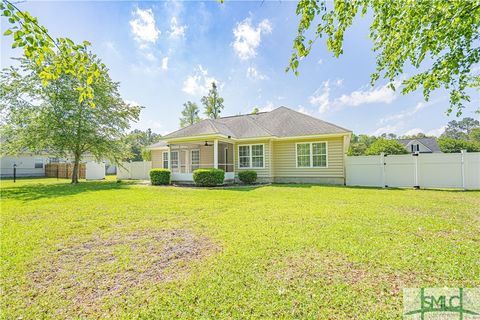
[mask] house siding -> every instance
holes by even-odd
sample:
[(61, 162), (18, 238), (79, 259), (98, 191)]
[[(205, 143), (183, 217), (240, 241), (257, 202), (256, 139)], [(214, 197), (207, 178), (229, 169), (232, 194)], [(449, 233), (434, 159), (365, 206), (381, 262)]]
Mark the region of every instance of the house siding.
[(163, 168), (163, 160), (162, 156), (163, 152), (168, 151), (168, 149), (164, 149), (166, 150), (152, 150), (151, 153), (152, 168)]
[[(343, 137), (335, 137), (333, 138), (321, 138), (281, 141), (274, 141), (273, 144), (273, 173), (275, 182), (294, 182), (317, 183), (340, 184), (344, 184), (344, 142)], [(328, 166), (325, 168), (297, 168), (296, 163), (296, 143), (302, 142), (327, 142), (327, 162)]]
[[(235, 143), (235, 172), (237, 173), (241, 171), (252, 170), (257, 172), (257, 177), (260, 182), (270, 182), (273, 180), (271, 168), (271, 155), (270, 140), (264, 140), (260, 141), (241, 143)], [(239, 146), (244, 145), (254, 145), (257, 144), (264, 144), (264, 168), (239, 168)]]

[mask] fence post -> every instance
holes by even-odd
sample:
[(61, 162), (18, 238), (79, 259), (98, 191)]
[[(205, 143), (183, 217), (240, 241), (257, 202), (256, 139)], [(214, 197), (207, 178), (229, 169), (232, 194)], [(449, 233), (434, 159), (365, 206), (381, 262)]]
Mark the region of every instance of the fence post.
[(146, 179), (146, 162), (147, 161), (143, 160), (143, 177), (145, 181)]
[(16, 180), (16, 171), (17, 167), (16, 169), (17, 165), (15, 163), (13, 166), (13, 181), (15, 184)]
[(461, 172), (462, 184), (463, 190), (468, 190), (466, 189), (465, 172), (465, 153), (468, 151), (464, 150), (461, 150)]
[(419, 153), (416, 152), (411, 155), (415, 157), (414, 175), (414, 188), (416, 189), (420, 189), (418, 178), (418, 159)]
[(380, 155), (380, 161), (382, 173), (382, 188), (386, 188), (387, 187), (386, 183), (385, 174), (385, 168), (386, 164), (385, 159), (385, 154), (382, 152)]

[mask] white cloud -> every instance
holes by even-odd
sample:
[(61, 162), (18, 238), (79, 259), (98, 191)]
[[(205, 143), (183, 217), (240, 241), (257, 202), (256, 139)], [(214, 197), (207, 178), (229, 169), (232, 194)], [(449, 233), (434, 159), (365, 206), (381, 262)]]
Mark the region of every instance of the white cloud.
[(420, 128), (415, 128), (411, 129), (405, 132), (404, 135), (411, 136), (411, 135), (415, 135), (419, 133), (425, 133), (423, 132), (425, 131)]
[(164, 57), (162, 60), (162, 69), (164, 70), (168, 70), (168, 65), (169, 57)]
[(143, 10), (139, 8), (135, 8), (137, 9), (132, 13), (133, 17), (130, 21), (130, 26), (136, 40), (141, 43), (141, 46), (144, 46), (148, 43), (155, 43), (158, 38), (160, 34), (160, 30), (156, 28), (154, 15), (152, 9)]
[(430, 136), (434, 136), (438, 137), (442, 134), (443, 134), (446, 128), (446, 126), (441, 126), (441, 127), (434, 129), (432, 129), (426, 132), (426, 135)]
[(275, 108), (274, 104), (270, 101), (267, 101), (266, 105), (262, 107), (259, 107), (259, 111), (262, 112), (268, 112), (274, 110)]
[(185, 35), (185, 31), (187, 27), (186, 25), (179, 25), (177, 21), (176, 17), (172, 17), (171, 20), (169, 35), (171, 39), (172, 38), (175, 39), (184, 38)]
[(380, 88), (376, 88), (365, 90), (357, 90), (352, 92), (348, 95), (343, 95), (336, 99), (335, 98), (334, 104), (340, 108), (346, 106), (358, 106), (363, 104), (380, 103), (384, 103), (388, 104), (395, 100), (397, 96), (395, 92), (386, 85)]
[(329, 80), (322, 82), (321, 87), (315, 91), (313, 95), (309, 97), (309, 102), (313, 105), (317, 105), (319, 113), (324, 113), (329, 109), (337, 106), (336, 100), (332, 101), (330, 100), (331, 82), (336, 87), (341, 87), (343, 84), (343, 79), (338, 79), (334, 80)]
[(321, 88), (317, 89), (314, 93), (309, 99), (309, 102), (313, 105), (314, 105), (318, 107), (318, 111), (319, 113), (323, 113), (327, 111), (329, 107), (330, 103), (330, 82), (329, 80), (322, 82)]
[(297, 111), (304, 114), (309, 115), (311, 115), (310, 111), (304, 107), (300, 105), (299, 105), (296, 110)]
[(320, 59), (316, 62), (320, 65), (323, 64), (323, 60), (321, 59)]
[(251, 18), (246, 18), (246, 19), (236, 25), (236, 26), (233, 30), (235, 40), (232, 45), (236, 53), (241, 60), (247, 60), (255, 57), (257, 53), (257, 49), (261, 42), (261, 38), (262, 34), (268, 34), (272, 32), (272, 27), (268, 19), (264, 19), (256, 26), (252, 25)]
[(207, 94), (211, 86), (212, 82), (214, 82), (221, 87), (221, 84), (215, 78), (208, 75), (208, 70), (204, 69), (200, 64), (196, 70), (195, 69), (195, 74), (188, 76), (183, 85), (182, 91), (183, 91), (191, 95), (198, 96), (202, 96)]
[(267, 76), (260, 73), (256, 68), (252, 67), (248, 67), (247, 70), (246, 74), (247, 78), (251, 79), (252, 80), (265, 80), (269, 78)]
[(398, 121), (411, 117), (424, 108), (429, 105), (428, 103), (420, 102), (415, 105), (415, 107), (411, 109), (405, 110), (396, 114), (390, 115), (380, 119), (380, 123), (385, 123), (391, 121)]
[(386, 125), (388, 126), (381, 127), (372, 132), (372, 135), (377, 136), (378, 136), (384, 133), (397, 133), (399, 128), (399, 125)]

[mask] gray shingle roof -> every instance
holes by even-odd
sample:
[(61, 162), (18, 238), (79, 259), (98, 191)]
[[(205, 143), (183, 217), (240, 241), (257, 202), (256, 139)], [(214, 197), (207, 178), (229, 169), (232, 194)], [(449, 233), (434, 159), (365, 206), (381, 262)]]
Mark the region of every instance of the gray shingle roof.
[(149, 146), (151, 148), (156, 148), (167, 147), (167, 143), (164, 141), (160, 141), (156, 143)]
[(425, 146), (433, 152), (436, 153), (440, 153), (441, 151), (436, 138), (430, 137), (432, 138), (426, 138), (406, 139), (397, 139), (397, 141), (405, 146), (411, 141), (416, 140), (423, 144)]
[(236, 138), (244, 138), (267, 137), (273, 136), (278, 137), (330, 134), (351, 132), (346, 129), (285, 107), (280, 107), (268, 112), (259, 112), (261, 113), (226, 117), (215, 119), (205, 119), (195, 124), (171, 133), (163, 137), (165, 139), (180, 138), (200, 135), (219, 134)]

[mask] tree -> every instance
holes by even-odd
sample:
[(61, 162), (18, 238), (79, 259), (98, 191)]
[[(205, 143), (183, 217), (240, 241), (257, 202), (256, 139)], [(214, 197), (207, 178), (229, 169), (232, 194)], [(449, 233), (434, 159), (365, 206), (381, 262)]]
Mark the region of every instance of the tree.
[(127, 135), (127, 140), (130, 146), (130, 150), (131, 154), (126, 160), (137, 161), (148, 161), (151, 156), (146, 148), (150, 145), (159, 141), (162, 135), (155, 133), (154, 134), (150, 128), (145, 131), (140, 130), (136, 129)]
[(397, 139), (397, 135), (393, 133), (383, 133), (379, 136), (382, 138), (387, 139)]
[(429, 137), (425, 134), (421, 132), (419, 132), (419, 133), (411, 135), (405, 135), (400, 138), (404, 139), (418, 139), (425, 138)]
[(364, 134), (358, 135), (352, 134), (351, 140), (349, 148), (348, 155), (353, 156), (365, 155), (365, 152), (370, 145), (378, 139), (374, 136), (369, 136)]
[(202, 97), (201, 101), (205, 108), (205, 113), (209, 118), (216, 119), (220, 116), (220, 114), (224, 108), (223, 104), (224, 100), (223, 98), (219, 96), (215, 82), (212, 82), (212, 87), (209, 91), (208, 95), (203, 97)]
[(457, 153), (463, 151), (461, 150), (465, 150), (468, 152), (480, 152), (480, 142), (462, 140), (460, 139), (456, 139), (445, 137), (446, 138), (442, 138), (438, 139), (438, 143), (440, 148), (442, 152), (447, 153)]
[[(20, 58), (20, 68), (11, 67), (1, 72), (0, 95), (0, 109), (2, 116), (0, 124), (1, 135), (6, 139), (2, 146), (2, 153), (15, 154), (27, 149), (33, 152), (47, 150), (61, 158), (73, 158), (74, 166), (71, 183), (78, 183), (79, 163), (88, 152), (99, 161), (107, 159), (116, 164), (129, 155), (129, 149), (126, 140), (126, 131), (130, 126), (130, 121), (138, 121), (141, 107), (125, 104), (118, 91), (119, 84), (111, 80), (106, 68), (99, 69), (99, 74), (91, 84), (93, 109), (89, 101), (81, 99), (86, 75), (79, 79), (76, 74), (63, 73), (45, 83), (39, 73), (40, 66), (26, 58)], [(84, 68), (90, 68), (93, 64), (100, 65), (101, 61), (89, 52)], [(57, 59), (48, 57), (43, 63), (56, 63)]]
[(470, 141), (475, 141), (480, 143), (480, 126), (479, 128), (475, 128), (471, 130), (470, 135)]
[(382, 153), (388, 155), (403, 154), (407, 154), (408, 152), (402, 144), (395, 140), (389, 140), (381, 138), (374, 142), (369, 146), (365, 152), (365, 155), (378, 155)]
[[(370, 37), (373, 42), (373, 50), (376, 54), (377, 70), (371, 76), (371, 85), (375, 84), (381, 77), (388, 80), (392, 89), (404, 73), (406, 67), (412, 66), (419, 71), (403, 81), (402, 93), (406, 94), (422, 87), (424, 99), (428, 100), (432, 91), (442, 87), (450, 91), (450, 106), (447, 113), (457, 110), (457, 117), (461, 114), (464, 102), (471, 100), (466, 91), (469, 87), (480, 88), (480, 75), (471, 68), (480, 61), (480, 49), (479, 45), (480, 31), (480, 3), (476, 1), (411, 1), (407, 0), (391, 1), (365, 0), (352, 1), (346, 0), (335, 0), (332, 5), (325, 0), (300, 0), (297, 5), (296, 13), (301, 17), (293, 46), (293, 52), (287, 70), (291, 70), (298, 75), (299, 62), (309, 55), (316, 40), (325, 38), (327, 48), (337, 59), (343, 52), (344, 34), (358, 15), (364, 16), (370, 11), (373, 18), (370, 28)], [(308, 35), (309, 28), (314, 28), (313, 37)]]
[[(53, 39), (49, 34), (47, 29), (39, 24), (36, 18), (32, 16), (27, 12), (23, 12), (17, 8), (14, 4), (6, 0), (2, 0), (0, 4), (0, 15), (6, 17), (12, 26), (4, 32), (4, 35), (13, 37), (12, 49), (18, 48), (22, 48), (24, 52), (24, 58), (36, 65), (35, 71), (40, 78), (44, 87), (51, 81), (60, 79), (65, 75), (70, 75), (83, 81), (76, 82), (79, 102), (83, 102), (85, 100), (90, 107), (95, 107), (95, 103), (93, 85), (96, 80), (100, 78), (101, 74), (106, 68), (104, 64), (91, 58), (88, 49), (90, 42), (84, 40), (82, 44), (75, 44), (70, 38), (59, 38)], [(87, 67), (84, 66), (87, 61), (89, 62)]]
[(459, 121), (453, 120), (448, 123), (444, 133), (443, 132), (442, 137), (450, 138), (455, 139), (459, 139), (468, 140), (472, 129), (480, 127), (480, 123), (479, 121), (469, 117), (466, 117)]
[(182, 112), (182, 116), (180, 119), (180, 125), (182, 128), (188, 126), (193, 125), (193, 124), (198, 122), (201, 120), (199, 116), (199, 109), (196, 103), (189, 101), (187, 101), (187, 102), (183, 104), (184, 108)]
[(258, 114), (259, 112), (259, 108), (258, 107), (254, 107), (252, 111), (252, 114)]

